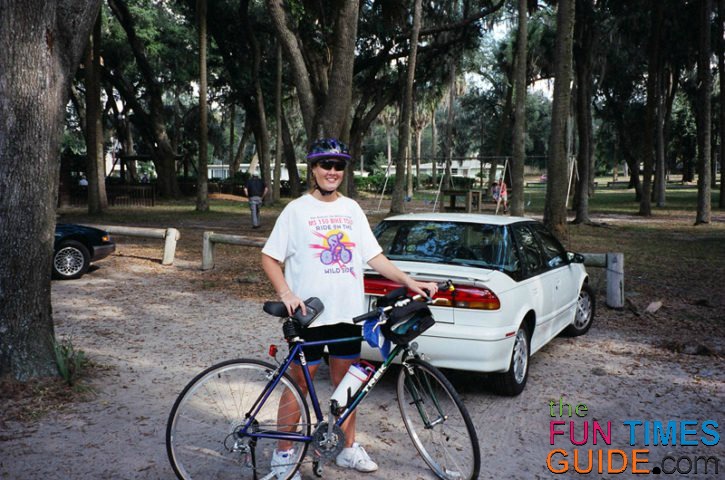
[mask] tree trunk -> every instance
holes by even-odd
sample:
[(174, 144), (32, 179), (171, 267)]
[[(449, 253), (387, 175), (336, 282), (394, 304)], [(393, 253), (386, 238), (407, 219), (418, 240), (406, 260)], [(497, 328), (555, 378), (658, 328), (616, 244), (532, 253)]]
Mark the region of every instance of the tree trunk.
[(120, 140), (121, 150), (120, 161), (125, 164), (127, 176), (125, 180), (129, 182), (137, 182), (139, 178), (136, 166), (136, 161), (125, 157), (135, 156), (135, 145), (133, 137), (133, 132), (130, 125), (126, 110), (116, 115), (116, 120), (115, 124), (117, 129), (117, 134)]
[(414, 132), (415, 154), (416, 173), (416, 177), (415, 188), (420, 190), (421, 186), (421, 177), (420, 170), (422, 150), (422, 132), (426, 125), (424, 120), (419, 117), (425, 114), (419, 111), (416, 119)]
[(589, 200), (592, 194), (593, 153), (592, 110), (592, 45), (594, 41), (594, 6), (592, 0), (577, 0), (576, 15), (576, 20), (574, 29), (575, 41), (573, 53), (575, 62), (576, 86), (576, 114), (579, 137), (577, 163), (578, 180), (576, 184), (574, 205), (576, 209), (575, 223), (589, 223)]
[(253, 55), (253, 67), (252, 71), (255, 93), (255, 108), (257, 120), (252, 126), (258, 125), (258, 128), (253, 128), (255, 135), (258, 156), (260, 163), (261, 176), (267, 186), (271, 185), (272, 177), (270, 157), (270, 140), (265, 108), (263, 91), (261, 86), (260, 73), (262, 58), (261, 49), (253, 25), (249, 20), (248, 12), (249, 8), (249, 0), (244, 0), (241, 7), (242, 11), (242, 19), (245, 29), (245, 33)]
[(725, 23), (725, 0), (719, 0), (718, 3), (718, 66), (720, 93), (719, 112), (720, 140), (719, 158), (720, 166), (720, 187), (719, 208), (725, 208), (725, 33), (724, 29)]
[(452, 179), (451, 166), (454, 147), (453, 145), (454, 139), (454, 111), (456, 96), (456, 66), (452, 59), (450, 67), (450, 79), (447, 118), (444, 160), (445, 158), (445, 166), (443, 182), (443, 189), (452, 187)]
[(108, 5), (126, 33), (128, 40), (141, 74), (144, 80), (144, 95), (147, 99), (147, 109), (143, 106), (136, 96), (135, 89), (116, 73), (104, 68), (104, 73), (134, 112), (134, 119), (139, 125), (139, 130), (151, 152), (152, 159), (158, 176), (157, 181), (158, 192), (161, 196), (175, 198), (181, 195), (176, 176), (176, 153), (169, 138), (165, 123), (165, 113), (162, 88), (157, 80), (157, 74), (148, 61), (144, 44), (137, 36), (134, 21), (126, 4), (117, 0), (108, 0)]
[(271, 190), (272, 192), (272, 204), (278, 203), (280, 199), (280, 192), (282, 153), (282, 129), (281, 125), (282, 107), (282, 89), (283, 73), (282, 50), (278, 44), (276, 58), (277, 67), (276, 74), (275, 97), (275, 115), (276, 119), (275, 146), (275, 155), (274, 178)]
[[(350, 153), (353, 159), (360, 158), (360, 164), (362, 170), (363, 156), (363, 139), (373, 123), (385, 117), (381, 114), (391, 104), (394, 94), (393, 90), (383, 91), (378, 90), (374, 96), (358, 103), (355, 109), (350, 130), (350, 141), (349, 143)], [(347, 176), (348, 196), (355, 199), (356, 191), (354, 177), (350, 175)]]
[(711, 223), (711, 172), (710, 168), (711, 156), (711, 101), (712, 79), (710, 64), (711, 49), (710, 18), (712, 7), (712, 0), (700, 0), (699, 32), (698, 75), (698, 100), (699, 106), (697, 118), (698, 146), (698, 182), (697, 209), (695, 225)]
[(404, 193), (406, 166), (408, 179), (408, 189), (412, 192), (412, 169), (410, 165), (410, 130), (413, 107), (413, 99), (418, 40), (421, 22), (421, 0), (415, 0), (413, 19), (413, 25), (410, 40), (411, 45), (408, 61), (407, 76), (401, 110), (401, 120), (399, 126), (398, 154), (396, 164), (396, 178), (391, 205), (390, 213), (402, 213), (404, 209)]
[(4, 48), (0, 60), (0, 169), (0, 316), (0, 377), (8, 375), (24, 381), (33, 377), (57, 374), (52, 344), (54, 333), (51, 309), (50, 283), (58, 182), (61, 133), (68, 99), (70, 82), (77, 68), (100, 7), (100, 0), (60, 0), (53, 2), (30, 0), (19, 2), (0, 0), (0, 43)]
[(230, 176), (234, 176), (240, 169), (241, 163), (243, 159), (244, 153), (245, 148), (250, 135), (251, 135), (251, 123), (245, 120), (245, 123), (242, 136), (236, 150), (233, 161), (230, 166)]
[(526, 120), (527, 58), (527, 0), (518, 0), (518, 27), (516, 55), (514, 65), (514, 125), (512, 139), (512, 159), (510, 167), (511, 175), (511, 214), (517, 216), (524, 216), (524, 172), (525, 150)]
[(662, 34), (663, 16), (663, 2), (659, 0), (652, 0), (651, 11), (651, 21), (647, 84), (647, 103), (643, 129), (641, 157), (643, 162), (643, 175), (639, 214), (643, 216), (648, 216), (652, 215), (651, 206), (652, 178), (654, 167), (655, 128), (657, 108), (659, 101), (659, 76), (661, 62), (660, 57), (660, 46)]
[[(230, 132), (229, 137), (229, 156), (228, 163), (230, 166), (234, 163), (235, 151), (235, 145), (236, 109), (236, 105), (233, 100), (230, 106), (230, 121), (229, 128)], [(234, 177), (235, 172), (229, 170), (229, 177)]]
[(497, 132), (494, 154), (489, 169), (488, 188), (490, 192), (496, 179), (499, 158), (504, 157), (504, 143), (510, 128), (513, 105), (513, 86), (508, 81), (506, 87), (506, 98), (502, 112), (501, 118)]
[[(388, 107), (380, 114), (385, 127), (386, 139), (386, 161), (385, 174), (387, 178), (390, 174), (392, 162), (392, 126), (396, 123), (395, 112), (392, 107)], [(396, 170), (396, 179), (399, 174)], [(385, 194), (384, 189), (381, 195)]]
[[(667, 97), (661, 93), (658, 97), (656, 124), (655, 130), (656, 134), (655, 178), (654, 190), (653, 195), (657, 207), (665, 207), (666, 185), (667, 178), (666, 173), (665, 149), (666, 147), (664, 132), (665, 116)], [(665, 71), (661, 68), (659, 82), (660, 88), (660, 92), (665, 93)]]
[(547, 188), (544, 215), (544, 222), (554, 234), (561, 238), (565, 235), (567, 217), (566, 204), (568, 173), (567, 144), (567, 120), (569, 116), (571, 94), (573, 30), (575, 10), (575, 0), (560, 0), (558, 4), (556, 44), (555, 51), (555, 73), (549, 153)]
[(103, 212), (108, 206), (105, 181), (105, 163), (102, 116), (100, 70), (101, 70), (100, 55), (101, 29), (101, 9), (95, 22), (92, 35), (86, 48), (85, 69), (86, 95), (86, 139), (88, 186), (88, 213), (97, 214)]
[[(351, 108), (353, 73), (357, 32), (359, 1), (333, 2), (327, 10), (330, 16), (324, 19), (333, 29), (331, 46), (325, 49), (323, 57), (309, 49), (305, 49), (303, 43), (303, 35), (293, 28), (293, 15), (285, 9), (286, 3), (282, 0), (266, 0), (271, 19), (289, 65), (292, 78), (295, 85), (308, 141), (324, 136), (336, 137), (344, 141), (349, 141), (349, 120)], [(314, 69), (306, 62), (313, 62), (312, 55), (319, 64)]]
[(288, 172), (291, 194), (291, 198), (297, 198), (302, 193), (300, 189), (300, 178), (296, 163), (296, 157), (293, 143), (288, 123), (283, 111), (281, 116), (282, 126), (282, 139), (283, 143), (285, 164), (287, 168)]
[(437, 171), (437, 133), (435, 113), (436, 113), (436, 107), (434, 106), (431, 110), (431, 151), (432, 173), (432, 184), (434, 189), (438, 190)]
[(208, 118), (207, 91), (208, 87), (207, 76), (207, 0), (197, 0), (196, 8), (198, 19), (199, 61), (200, 74), (199, 97), (199, 113), (200, 117), (199, 132), (199, 155), (197, 177), (197, 188), (196, 211), (201, 212), (209, 212), (208, 184)]

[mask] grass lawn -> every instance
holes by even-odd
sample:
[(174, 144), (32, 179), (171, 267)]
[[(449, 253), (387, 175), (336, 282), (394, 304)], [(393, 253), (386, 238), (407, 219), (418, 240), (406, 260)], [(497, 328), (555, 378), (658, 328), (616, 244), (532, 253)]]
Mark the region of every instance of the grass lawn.
[[(692, 328), (701, 328), (704, 322), (722, 335), (725, 328), (725, 317), (720, 313), (725, 306), (725, 289), (721, 287), (725, 270), (725, 213), (714, 208), (710, 225), (694, 226), (696, 189), (679, 187), (668, 191), (666, 207), (653, 207), (653, 215), (648, 218), (638, 216), (639, 205), (634, 200), (634, 190), (599, 188), (589, 204), (593, 225), (568, 225), (566, 237), (559, 240), (570, 250), (588, 253), (623, 252), (625, 260), (625, 293), (630, 308), (642, 311), (652, 302), (663, 301), (673, 321), (693, 322)], [(161, 201), (154, 207), (111, 207), (103, 215), (89, 216), (83, 208), (61, 209), (58, 221), (110, 225), (129, 225), (162, 228), (173, 227), (181, 230), (182, 238), (177, 249), (177, 258), (200, 266), (203, 231), (266, 237), (283, 205), (262, 208), (262, 229), (252, 231), (246, 202), (211, 199), (209, 212), (196, 212), (194, 198), (175, 201)], [(259, 266), (259, 248), (218, 245), (215, 254), (215, 268), (207, 272), (198, 271), (197, 286), (203, 289), (223, 289), (244, 297), (271, 298), (274, 294)], [(159, 259), (162, 247), (161, 241), (117, 236), (118, 254)], [(384, 199), (378, 212), (379, 198), (373, 195), (365, 195), (359, 200), (373, 224), (385, 217), (389, 208), (389, 198)], [(526, 190), (526, 214), (541, 218), (546, 189), (534, 187)], [(431, 211), (435, 198), (435, 191), (417, 194), (406, 206), (407, 211)], [(603, 305), (606, 288), (604, 268), (589, 268), (593, 284), (600, 294), (599, 302)], [(492, 213), (494, 208), (490, 202), (484, 206), (487, 213)], [(713, 205), (717, 205), (718, 194), (713, 192)]]

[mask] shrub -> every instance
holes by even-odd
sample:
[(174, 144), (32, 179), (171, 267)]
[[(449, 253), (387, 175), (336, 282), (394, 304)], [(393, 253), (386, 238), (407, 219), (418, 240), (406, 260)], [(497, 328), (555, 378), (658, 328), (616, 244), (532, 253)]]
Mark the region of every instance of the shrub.
[(59, 341), (53, 338), (52, 342), (55, 355), (56, 364), (60, 375), (69, 386), (73, 386), (81, 375), (83, 369), (87, 364), (87, 359), (84, 351), (75, 348), (70, 338)]

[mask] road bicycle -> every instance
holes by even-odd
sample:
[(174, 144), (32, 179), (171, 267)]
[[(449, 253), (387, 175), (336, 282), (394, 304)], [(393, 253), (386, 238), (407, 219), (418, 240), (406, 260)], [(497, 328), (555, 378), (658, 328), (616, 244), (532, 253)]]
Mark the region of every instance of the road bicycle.
[[(331, 341), (304, 341), (305, 329), (324, 308), (317, 298), (306, 300), (307, 314), (304, 318), (299, 310), (290, 318), (283, 302), (265, 302), (264, 311), (283, 319), (283, 334), (289, 346), (289, 354), (277, 365), (254, 359), (239, 359), (222, 362), (199, 373), (183, 390), (173, 405), (167, 425), (166, 440), (168, 458), (179, 479), (240, 479), (267, 480), (292, 478), (303, 463), (309, 449), (313, 474), (322, 477), (324, 464), (335, 460), (345, 444), (342, 425), (399, 357), (401, 365), (396, 384), (397, 398), (403, 422), (412, 441), (424, 461), (440, 479), (455, 480), (477, 479), (480, 468), (480, 453), (477, 435), (469, 414), (455, 389), (440, 371), (422, 359), (415, 342), (410, 341), (433, 323), (428, 305), (434, 302), (431, 298), (421, 302), (421, 296), (407, 297), (405, 287), (379, 298), (377, 308), (354, 319), (355, 323), (369, 321), (380, 327), (393, 342), (392, 350), (380, 367), (364, 381), (357, 391), (348, 390), (344, 405), (331, 398), (326, 419), (305, 360), (304, 348), (325, 343), (362, 342), (363, 336), (343, 338)], [(308, 402), (298, 386), (286, 372), (295, 359), (302, 368), (315, 419), (311, 420)], [(281, 464), (274, 452), (282, 443), (293, 446)], [(270, 354), (276, 359), (276, 347), (270, 346)], [(448, 281), (446, 288), (454, 288)]]

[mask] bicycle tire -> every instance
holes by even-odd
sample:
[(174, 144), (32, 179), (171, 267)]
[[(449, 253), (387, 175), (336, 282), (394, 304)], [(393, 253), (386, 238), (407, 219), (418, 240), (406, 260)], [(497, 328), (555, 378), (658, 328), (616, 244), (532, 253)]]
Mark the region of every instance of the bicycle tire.
[(469, 414), (458, 393), (442, 373), (430, 364), (420, 359), (410, 359), (402, 366), (397, 383), (398, 403), (405, 426), (413, 443), (423, 459), (439, 478), (447, 480), (466, 480), (478, 478), (480, 467), (480, 452), (477, 435)]
[[(168, 458), (178, 478), (184, 480), (219, 479), (239, 479), (283, 478), (272, 474), (272, 455), (278, 441), (274, 439), (243, 437), (235, 436), (234, 432), (243, 424), (245, 415), (263, 391), (276, 367), (268, 363), (256, 360), (238, 359), (223, 362), (208, 368), (197, 375), (183, 390), (174, 403), (167, 422), (166, 441)], [(299, 388), (286, 373), (256, 415), (257, 427), (277, 431), (294, 431), (309, 436), (311, 427), (308, 405)], [(299, 467), (307, 449), (308, 443), (299, 442), (281, 474), (287, 479), (292, 478)], [(299, 408), (300, 418), (283, 422), (277, 417), (283, 394)]]

